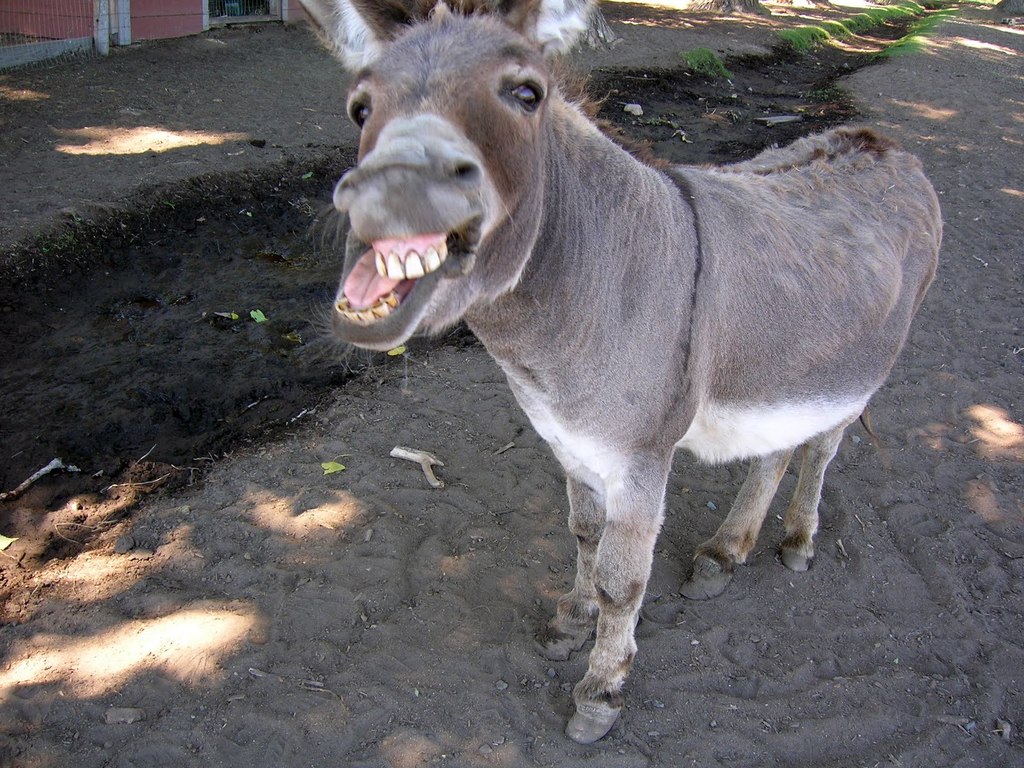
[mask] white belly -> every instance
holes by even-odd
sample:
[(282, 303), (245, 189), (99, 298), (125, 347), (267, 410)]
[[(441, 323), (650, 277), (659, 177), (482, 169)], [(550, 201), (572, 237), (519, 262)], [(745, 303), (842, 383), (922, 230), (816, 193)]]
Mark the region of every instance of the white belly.
[[(867, 398), (853, 400), (741, 406), (710, 403), (700, 409), (686, 433), (676, 444), (676, 448), (685, 448), (707, 463), (720, 463), (760, 456), (799, 446), (811, 438), (857, 417), (866, 406)], [(509, 376), (514, 392), (538, 434), (548, 443), (568, 474), (589, 486), (603, 502), (621, 488), (632, 459), (614, 439), (598, 438), (576, 426), (563, 423), (544, 400)]]
[(711, 463), (720, 463), (773, 453), (778, 451), (797, 447), (813, 437), (857, 417), (867, 404), (866, 399), (854, 401), (793, 403), (769, 406), (743, 406), (708, 404), (698, 412), (686, 433), (676, 446), (690, 451), (702, 460)]

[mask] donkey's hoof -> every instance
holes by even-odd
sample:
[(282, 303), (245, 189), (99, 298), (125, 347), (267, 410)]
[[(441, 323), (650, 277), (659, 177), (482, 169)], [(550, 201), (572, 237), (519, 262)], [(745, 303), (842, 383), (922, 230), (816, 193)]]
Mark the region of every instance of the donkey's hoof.
[(587, 627), (567, 632), (556, 629), (549, 625), (544, 627), (538, 635), (536, 642), (538, 652), (545, 658), (552, 661), (566, 661), (572, 653), (581, 649), (591, 637), (593, 629)]
[(814, 555), (808, 556), (793, 548), (783, 547), (780, 551), (781, 558), (784, 565), (792, 571), (800, 572), (804, 572), (808, 570)]
[(590, 744), (604, 737), (610, 730), (618, 718), (622, 708), (614, 708), (606, 704), (600, 703), (585, 702), (576, 704), (576, 712), (568, 722), (565, 732), (568, 737), (579, 744)]
[(732, 579), (732, 572), (726, 569), (717, 561), (704, 555), (696, 555), (693, 570), (690, 579), (683, 583), (680, 591), (685, 597), (695, 600), (703, 600), (712, 598), (721, 594)]

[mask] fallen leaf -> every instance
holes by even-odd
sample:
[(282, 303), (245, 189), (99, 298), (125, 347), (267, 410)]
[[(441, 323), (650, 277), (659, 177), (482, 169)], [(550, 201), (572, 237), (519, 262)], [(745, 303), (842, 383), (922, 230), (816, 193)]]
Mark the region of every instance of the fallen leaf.
[(345, 466), (335, 461), (330, 461), (326, 462), (322, 462), (321, 465), (324, 476), (345, 470)]
[(266, 316), (260, 309), (255, 309), (249, 312), (251, 318), (257, 323), (261, 323), (266, 322), (268, 318)]
[(9, 547), (16, 541), (18, 540), (18, 537), (9, 537), (4, 535), (0, 535), (0, 551), (4, 551)]
[(387, 355), (392, 357), (399, 356), (403, 354), (407, 351), (407, 347), (404, 345), (400, 345), (387, 351)]
[(236, 312), (213, 312), (212, 314), (216, 316), (232, 320), (238, 320), (239, 316)]

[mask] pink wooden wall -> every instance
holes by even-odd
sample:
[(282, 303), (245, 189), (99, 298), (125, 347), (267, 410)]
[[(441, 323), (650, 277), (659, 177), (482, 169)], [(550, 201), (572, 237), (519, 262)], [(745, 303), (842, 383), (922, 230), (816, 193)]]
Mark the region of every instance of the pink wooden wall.
[[(0, 32), (20, 33), (47, 39), (68, 39), (93, 36), (93, 0), (4, 0), (4, 24)], [(157, 39), (183, 36), (202, 32), (205, 0), (131, 0), (131, 40)], [(282, 0), (286, 11), (285, 18), (290, 22), (305, 22), (306, 16), (297, 0)], [(112, 0), (111, 7), (116, 9), (116, 3)]]
[(185, 36), (203, 31), (203, 16), (205, 0), (131, 0), (131, 31), (133, 40), (155, 39)]
[(93, 0), (4, 0), (4, 24), (0, 32), (18, 33), (48, 39), (70, 39), (93, 36)]

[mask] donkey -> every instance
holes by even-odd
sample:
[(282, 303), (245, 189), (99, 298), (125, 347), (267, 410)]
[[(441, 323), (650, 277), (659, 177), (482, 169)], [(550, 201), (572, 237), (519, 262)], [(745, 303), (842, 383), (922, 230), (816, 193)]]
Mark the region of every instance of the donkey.
[(697, 551), (684, 595), (705, 599), (720, 593), (754, 546), (766, 511), (796, 447), (802, 449), (796, 490), (785, 515), (781, 557), (786, 567), (803, 572), (812, 560), (823, 474), (845, 431), (889, 373), (935, 271), (942, 231), (938, 201), (917, 160), (868, 129), (837, 129), (723, 168), (672, 167), (662, 170), (643, 164), (604, 135), (565, 94), (551, 64), (587, 28), (591, 0), (455, 0), (453, 7), (431, 0), (301, 0), (354, 77), (347, 103), (350, 116), (361, 129), (358, 164), (338, 181), (332, 201), (349, 218), (343, 273), (333, 312), (333, 330), (343, 341), (374, 350), (392, 349), (417, 332), (437, 332), (463, 318), (501, 367), (519, 404), (566, 470), (570, 529), (577, 538), (577, 574), (540, 641), (547, 656), (564, 660), (597, 633), (586, 674), (573, 690), (575, 710), (565, 733), (582, 744), (603, 738), (621, 713), (623, 685), (637, 650), (633, 632), (647, 584), (674, 450), (683, 446), (710, 463), (750, 459), (749, 475), (723, 525)]

